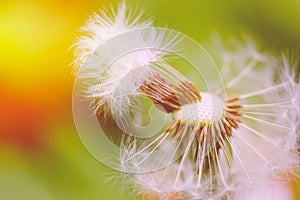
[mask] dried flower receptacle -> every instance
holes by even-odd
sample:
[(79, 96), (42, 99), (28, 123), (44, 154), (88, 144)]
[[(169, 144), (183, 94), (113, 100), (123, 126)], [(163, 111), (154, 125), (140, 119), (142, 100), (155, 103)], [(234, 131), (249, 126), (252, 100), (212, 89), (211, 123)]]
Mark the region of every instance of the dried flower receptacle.
[[(195, 162), (199, 177), (203, 171), (208, 171), (212, 167), (212, 163), (217, 163), (218, 150), (222, 147), (224, 151), (231, 149), (226, 146), (227, 138), (232, 136), (232, 129), (237, 129), (240, 122), (239, 116), (242, 114), (237, 110), (243, 106), (236, 102), (239, 98), (235, 96), (227, 97), (224, 103), (218, 96), (207, 93), (200, 93), (194, 85), (188, 82), (181, 83), (177, 86), (169, 82), (157, 73), (157, 77), (150, 79), (141, 86), (141, 90), (151, 98), (156, 106), (161, 110), (167, 113), (171, 113), (174, 120), (166, 130), (164, 134), (172, 134), (172, 137), (182, 143), (188, 138), (188, 145), (187, 149), (194, 154)], [(184, 157), (188, 154), (186, 151), (183, 157)], [(208, 149), (203, 149), (203, 146)], [(185, 161), (183, 158), (181, 162)], [(204, 153), (201, 151), (207, 151)], [(213, 166), (217, 168), (219, 166)], [(213, 150), (215, 147), (216, 151)], [(202, 158), (203, 155), (205, 159)]]

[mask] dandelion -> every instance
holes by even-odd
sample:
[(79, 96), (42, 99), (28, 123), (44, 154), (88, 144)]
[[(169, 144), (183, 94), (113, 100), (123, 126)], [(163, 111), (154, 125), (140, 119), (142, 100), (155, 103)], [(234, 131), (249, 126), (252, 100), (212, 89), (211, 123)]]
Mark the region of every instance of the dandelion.
[[(136, 15), (131, 11), (127, 11), (125, 1), (119, 5), (117, 12), (112, 9), (112, 14), (107, 11), (103, 11), (99, 14), (94, 14), (88, 21), (87, 25), (82, 28), (83, 36), (81, 36), (76, 44), (75, 58), (74, 65), (77, 71), (79, 70), (78, 75), (80, 78), (85, 80), (86, 86), (85, 90), (86, 96), (93, 101), (94, 111), (99, 113), (102, 118), (106, 118), (106, 114), (110, 112), (111, 102), (113, 98), (115, 88), (119, 85), (118, 80), (122, 79), (122, 76), (127, 73), (133, 68), (138, 66), (138, 61), (134, 60), (134, 64), (131, 63), (133, 56), (129, 56), (118, 62), (108, 69), (104, 69), (104, 66), (101, 66), (101, 62), (96, 65), (88, 61), (97, 49), (97, 47), (107, 40), (121, 33), (135, 28), (139, 28), (151, 26), (152, 24), (151, 20), (142, 20), (142, 13)], [(150, 55), (139, 55), (146, 57), (150, 63)], [(136, 83), (131, 83), (133, 88)], [(93, 61), (97, 63), (97, 60)], [(100, 76), (103, 72), (104, 74)]]
[[(95, 15), (84, 29), (88, 35), (82, 37), (77, 44), (76, 58), (75, 63), (78, 69), (77, 75), (85, 86), (84, 90), (101, 125), (105, 124), (107, 130), (111, 133), (115, 132), (120, 149), (119, 157), (120, 163), (119, 169), (125, 172), (141, 172), (136, 174), (124, 174), (124, 180), (135, 188), (137, 193), (149, 199), (241, 199), (261, 184), (261, 178), (276, 181), (289, 180), (291, 172), (296, 174), (299, 161), (298, 149), (300, 116), (300, 85), (295, 74), (290, 70), (295, 67), (286, 57), (282, 57), (278, 69), (280, 76), (278, 81), (274, 79), (276, 57), (260, 52), (253, 42), (248, 42), (246, 46), (238, 46), (235, 52), (221, 51), (220, 73), (224, 79), (224, 85), (212, 91), (199, 90), (194, 84), (173, 68), (166, 60), (170, 53), (160, 49), (170, 49), (174, 52), (179, 52), (180, 40), (175, 36), (154, 29), (145, 37), (142, 32), (131, 36), (135, 43), (157, 48), (145, 48), (123, 55), (107, 65), (107, 59), (112, 52), (100, 52), (99, 47), (124, 32), (152, 26), (152, 21), (142, 21), (142, 14), (134, 14), (126, 10), (126, 4), (121, 3), (117, 12), (113, 11), (111, 15), (102, 12), (102, 16)], [(163, 132), (147, 139), (142, 139), (135, 135), (127, 135), (132, 113), (140, 104), (140, 95), (147, 97), (159, 111), (169, 117), (170, 122)], [(121, 48), (122, 44), (118, 43), (114, 48)], [(208, 85), (215, 84), (208, 81)]]
[[(179, 76), (175, 73), (169, 73), (168, 70), (175, 71), (168, 64), (164, 62), (164, 57), (170, 53), (162, 50), (167, 49), (171, 51), (176, 51), (175, 46), (180, 42), (175, 35), (171, 36), (164, 31), (157, 31), (153, 28), (145, 35), (141, 32), (137, 31), (134, 37), (131, 41), (127, 41), (127, 45), (143, 46), (146, 47), (123, 55), (112, 63), (107, 63), (108, 58), (112, 52), (99, 52), (98, 48), (106, 42), (120, 34), (133, 30), (138, 30), (152, 26), (152, 21), (148, 19), (144, 19), (142, 12), (136, 13), (126, 7), (126, 2), (121, 2), (116, 12), (113, 8), (111, 12), (107, 11), (103, 11), (99, 14), (95, 14), (89, 20), (86, 26), (82, 28), (83, 34), (75, 45), (75, 56), (74, 67), (77, 75), (77, 79), (81, 80), (84, 87), (83, 91), (91, 103), (91, 107), (96, 114), (100, 122), (112, 127), (119, 127), (126, 132), (128, 126), (130, 115), (129, 110), (138, 104), (134, 103), (135, 99), (140, 93), (140, 87), (146, 80), (155, 79), (157, 74), (166, 78), (158, 69), (162, 64), (165, 72), (171, 74), (174, 83), (180, 82), (190, 82), (182, 80), (185, 78)], [(117, 52), (121, 46), (125, 44), (121, 42), (112, 46), (117, 46), (109, 51)], [(168, 40), (164, 39), (169, 36)]]
[[(299, 161), (299, 109), (300, 102), (299, 93), (299, 84), (296, 80), (296, 75), (290, 71), (295, 68), (295, 64), (290, 63), (286, 57), (278, 58), (280, 79), (276, 84), (271, 76), (260, 76), (271, 73), (269, 65), (274, 64), (275, 58), (252, 49), (248, 54), (239, 55), (239, 49), (234, 56), (224, 57), (221, 72), (228, 71), (236, 71), (235, 75), (230, 74), (228, 82), (224, 72), (224, 78), (227, 82), (224, 86), (226, 93), (231, 93), (235, 95), (227, 95), (222, 99), (222, 88), (213, 93), (199, 92), (195, 89), (181, 92), (191, 99), (201, 93), (201, 100), (196, 98), (192, 101), (181, 104), (176, 102), (177, 98), (174, 91), (181, 91), (165, 83), (162, 87), (157, 85), (150, 87), (146, 84), (142, 86), (142, 90), (159, 106), (163, 107), (164, 112), (171, 113), (173, 121), (164, 133), (172, 136), (163, 138), (165, 140), (177, 140), (179, 146), (175, 148), (181, 155), (175, 163), (161, 170), (144, 174), (134, 175), (131, 180), (143, 194), (148, 192), (153, 199), (242, 199), (261, 184), (264, 179), (273, 180), (264, 184), (275, 184), (279, 181), (289, 181), (292, 173), (296, 174)], [(134, 153), (124, 161), (139, 164), (134, 155), (139, 154), (140, 149), (135, 149)], [(162, 101), (158, 101), (155, 95), (159, 96)]]

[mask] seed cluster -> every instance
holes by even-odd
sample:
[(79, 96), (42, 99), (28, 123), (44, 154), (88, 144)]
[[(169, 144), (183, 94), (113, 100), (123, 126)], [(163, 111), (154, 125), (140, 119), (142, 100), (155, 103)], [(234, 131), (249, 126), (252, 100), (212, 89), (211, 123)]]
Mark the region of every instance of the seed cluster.
[(178, 119), (183, 123), (191, 125), (192, 124), (202, 123), (203, 125), (206, 124), (211, 124), (216, 122), (220, 120), (224, 112), (224, 104), (222, 100), (218, 97), (214, 95), (212, 95), (208, 93), (201, 93), (202, 100), (194, 103), (183, 105), (180, 110), (176, 111), (172, 114), (174, 119)]
[(199, 91), (189, 82), (183, 82), (178, 85), (173, 84), (165, 78), (158, 74), (155, 74), (140, 87), (141, 91), (151, 98), (155, 105), (161, 110), (167, 113), (170, 113), (175, 111), (180, 110), (183, 105), (192, 103), (202, 100)]
[[(213, 134), (217, 137), (220, 137), (217, 135), (228, 136), (232, 136), (232, 128), (237, 128), (240, 121), (239, 117), (241, 113), (237, 110), (242, 107), (239, 103), (236, 103), (239, 97), (230, 96), (225, 99), (225, 103), (217, 96), (206, 93), (201, 94), (191, 82), (183, 82), (178, 85), (172, 83), (165, 78), (158, 74), (150, 77), (140, 88), (142, 92), (152, 99), (152, 100), (159, 109), (167, 113), (172, 113), (174, 120), (165, 132), (173, 132), (174, 137), (179, 138), (177, 137), (183, 138), (189, 128), (193, 128), (198, 127), (197, 134), (197, 139), (200, 144), (204, 137), (209, 137)], [(210, 130), (214, 128), (214, 133)]]

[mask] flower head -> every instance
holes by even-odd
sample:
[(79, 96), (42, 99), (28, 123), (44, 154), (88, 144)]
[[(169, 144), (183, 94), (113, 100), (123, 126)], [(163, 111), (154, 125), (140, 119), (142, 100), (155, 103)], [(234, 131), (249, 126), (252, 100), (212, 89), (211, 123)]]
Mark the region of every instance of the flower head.
[[(224, 84), (225, 98), (222, 100), (222, 88), (214, 93), (200, 92), (196, 89), (185, 91), (191, 98), (197, 94), (201, 94), (201, 99), (196, 98), (192, 101), (182, 103), (177, 107), (173, 105), (171, 109), (163, 103), (177, 101), (172, 92), (177, 89), (171, 85), (163, 89), (157, 85), (153, 90), (160, 97), (161, 103), (157, 97), (153, 98), (149, 88), (144, 84), (143, 89), (155, 103), (164, 107), (163, 111), (172, 115), (173, 121), (164, 132), (171, 137), (160, 137), (160, 140), (177, 140), (174, 155), (181, 154), (175, 163), (161, 170), (145, 174), (135, 174), (131, 180), (143, 191), (150, 191), (154, 192), (163, 199), (172, 199), (169, 194), (180, 194), (177, 199), (219, 199), (235, 197), (239, 199), (239, 195), (244, 195), (260, 185), (262, 179), (286, 180), (297, 167), (299, 160), (298, 146), (299, 142), (299, 119), (300, 115), (299, 108), (300, 103), (299, 94), (299, 83), (295, 81), (296, 77), (291, 71), (292, 64), (286, 61), (286, 57), (279, 58), (284, 65), (279, 68), (280, 82), (275, 82), (269, 74), (270, 79), (258, 78), (268, 72), (272, 72), (269, 68), (269, 56), (272, 63), (277, 58), (270, 55), (256, 52), (257, 57), (248, 56), (243, 59), (246, 66), (237, 71), (235, 76)], [(231, 69), (223, 69), (229, 67), (234, 68), (237, 62), (233, 56), (231, 61), (226, 63), (221, 70), (235, 71)], [(160, 148), (162, 142), (157, 142), (147, 149), (142, 148), (143, 153), (152, 153), (153, 148)], [(135, 162), (134, 155), (125, 162)], [(140, 149), (136, 149), (135, 154), (139, 154)], [(235, 53), (240, 61), (239, 52)], [(250, 81), (253, 86), (247, 87)]]
[[(101, 12), (101, 15), (95, 14), (90, 19), (86, 26), (82, 28), (84, 36), (81, 37), (75, 45), (76, 46), (74, 63), (77, 70), (77, 79), (81, 81), (84, 86), (83, 92), (90, 101), (93, 110), (102, 122), (111, 123), (106, 121), (114, 121), (110, 125), (122, 127), (121, 129), (126, 129), (126, 125), (130, 117), (130, 109), (136, 107), (138, 103), (133, 103), (136, 97), (141, 93), (140, 89), (145, 82), (155, 81), (158, 74), (167, 79), (157, 68), (162, 68), (167, 72), (173, 69), (164, 61), (164, 57), (172, 52), (178, 51), (177, 46), (180, 41), (175, 35), (171, 35), (162, 29), (159, 31), (153, 28), (143, 32), (143, 28), (148, 28), (153, 25), (151, 20), (143, 20), (143, 13), (135, 14), (126, 8), (125, 1), (119, 5), (118, 11), (111, 10), (112, 14), (108, 12)], [(111, 55), (117, 54), (123, 49), (128, 47), (137, 47), (133, 51), (129, 51), (122, 54), (116, 59)], [(114, 37), (127, 32), (131, 37), (122, 41), (114, 40)], [(105, 52), (101, 50), (109, 45), (110, 49)], [(174, 82), (178, 82), (176, 78), (173, 78)]]

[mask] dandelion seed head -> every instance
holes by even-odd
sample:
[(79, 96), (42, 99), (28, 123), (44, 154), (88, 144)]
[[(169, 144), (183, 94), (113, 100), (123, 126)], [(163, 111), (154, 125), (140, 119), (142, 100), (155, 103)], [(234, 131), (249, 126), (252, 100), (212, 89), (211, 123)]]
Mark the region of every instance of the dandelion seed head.
[[(248, 57), (242, 63), (245, 68), (235, 71), (236, 76), (232, 78), (225, 77), (229, 84), (225, 84), (225, 91), (229, 91), (234, 94), (223, 99), (216, 94), (212, 94), (204, 92), (199, 92), (201, 99), (196, 98), (191, 101), (178, 101), (180, 106), (174, 105), (174, 96), (179, 95), (174, 85), (168, 84), (167, 80), (159, 82), (153, 90), (149, 87), (144, 85), (142, 90), (151, 98), (154, 93), (156, 94), (155, 102), (163, 107), (162, 111), (172, 115), (173, 121), (166, 130), (165, 134), (171, 134), (173, 138), (166, 138), (165, 140), (177, 140), (179, 149), (182, 156), (173, 164), (160, 171), (134, 176), (132, 180), (135, 185), (139, 185), (145, 191), (154, 191), (156, 195), (166, 200), (169, 194), (179, 193), (185, 199), (209, 199), (213, 200), (226, 199), (241, 199), (245, 195), (261, 185), (262, 180), (272, 177), (278, 181), (285, 181), (290, 179), (290, 172), (294, 173), (299, 163), (299, 114), (298, 110), (299, 94), (299, 83), (295, 81), (295, 76), (290, 69), (282, 72), (280, 83), (273, 83), (269, 72), (273, 71), (268, 68), (269, 55), (265, 56), (261, 53), (257, 53), (252, 59)], [(227, 67), (236, 66), (236, 60), (232, 60)], [(266, 80), (253, 81), (266, 74)], [(168, 90), (161, 89), (160, 84), (168, 85)], [(250, 81), (254, 87), (247, 87)], [(164, 97), (158, 101), (158, 97)], [(274, 58), (269, 61), (273, 63)], [(172, 106), (171, 110), (168, 106)]]
[(202, 123), (203, 125), (208, 124), (212, 124), (220, 121), (222, 117), (223, 116), (224, 116), (225, 105), (223, 101), (218, 97), (214, 95), (207, 93), (204, 92), (200, 94), (202, 98), (200, 102), (199, 101), (191, 104), (186, 104), (182, 106), (180, 110), (173, 113), (173, 118), (176, 120), (180, 120), (182, 124), (183, 123), (190, 125), (193, 125), (197, 123)]
[[(154, 71), (153, 63), (162, 62), (165, 56), (173, 52), (178, 51), (177, 46), (180, 41), (174, 34), (172, 35), (163, 29), (158, 31), (153, 28), (143, 32), (142, 28), (147, 28), (152, 26), (152, 21), (148, 20), (143, 17), (143, 12), (136, 13), (132, 10), (127, 8), (125, 1), (120, 3), (117, 10), (103, 11), (99, 14), (94, 14), (82, 29), (83, 35), (74, 46), (76, 47), (75, 54), (74, 67), (77, 72), (77, 78), (82, 81), (84, 95), (90, 100), (91, 108), (98, 117), (106, 119), (110, 115), (115, 119), (118, 126), (125, 130), (130, 122), (130, 109), (136, 107), (138, 103), (134, 103), (135, 99), (140, 94), (139, 87), (153, 74), (149, 71)], [(143, 47), (125, 53), (110, 62), (111, 55), (119, 49), (126, 49), (127, 46)], [(128, 40), (123, 41), (113, 40), (115, 36), (125, 33), (129, 31), (134, 31), (133, 36)], [(107, 52), (97, 49), (105, 44), (108, 45), (111, 49)], [(106, 44), (108, 40), (113, 44)]]

